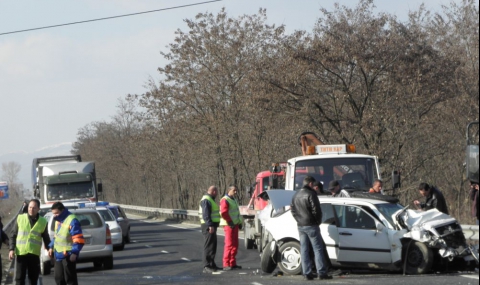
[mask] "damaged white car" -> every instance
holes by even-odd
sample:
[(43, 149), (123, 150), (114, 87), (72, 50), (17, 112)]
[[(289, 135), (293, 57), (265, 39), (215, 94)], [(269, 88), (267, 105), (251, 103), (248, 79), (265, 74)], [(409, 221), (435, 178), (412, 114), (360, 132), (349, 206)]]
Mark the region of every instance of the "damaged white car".
[[(460, 225), (455, 219), (436, 210), (432, 210), (425, 212), (410, 210), (393, 201), (386, 201), (380, 197), (372, 195), (380, 199), (356, 198), (338, 198), (319, 196), (323, 215), (320, 227), (332, 267), (339, 268), (396, 271), (404, 270), (408, 274), (421, 274), (436, 270), (456, 269), (463, 270), (473, 269), (478, 262), (478, 252), (468, 246)], [(271, 273), (277, 267), (286, 274), (296, 275), (301, 273), (300, 246), (297, 225), (289, 209), (290, 202), (296, 191), (283, 191), (273, 190), (268, 192), (271, 203), (260, 215), (268, 240), (261, 259), (261, 267), (264, 272)]]

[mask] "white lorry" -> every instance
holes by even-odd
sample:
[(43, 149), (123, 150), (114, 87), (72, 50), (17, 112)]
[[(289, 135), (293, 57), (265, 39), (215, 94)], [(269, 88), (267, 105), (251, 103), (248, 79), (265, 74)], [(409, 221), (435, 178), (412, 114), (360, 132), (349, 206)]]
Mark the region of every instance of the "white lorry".
[[(323, 218), (320, 227), (332, 265), (337, 268), (371, 269), (395, 271), (403, 269), (408, 274), (428, 273), (432, 269), (450, 267), (454, 264), (467, 267), (478, 262), (478, 253), (467, 244), (460, 225), (454, 218), (434, 210), (425, 212), (409, 210), (398, 203), (398, 199), (385, 195), (367, 193), (376, 179), (381, 179), (379, 162), (376, 156), (356, 154), (354, 145), (322, 145), (312, 133), (306, 133), (300, 137), (303, 155), (288, 160), (285, 169), (285, 191), (267, 191), (271, 204), (258, 214), (263, 228), (263, 253), (261, 259), (262, 271), (269, 273), (279, 266), (281, 271), (287, 274), (301, 274), (300, 249), (299, 238), (296, 223), (291, 214), (289, 207), (295, 190), (300, 190), (305, 176), (312, 176), (326, 187), (333, 180), (339, 181), (342, 191), (348, 192), (349, 198), (334, 198), (330, 195), (318, 195), (322, 208)], [(393, 188), (397, 188), (401, 184), (398, 172), (394, 171), (392, 176)], [(470, 172), (476, 172), (478, 180), (478, 146), (476, 146), (476, 155), (469, 152), (471, 157), (477, 157), (477, 167)]]
[(102, 192), (102, 183), (97, 183), (97, 180), (94, 162), (82, 162), (80, 154), (70, 156), (62, 156), (35, 158), (32, 164), (32, 180), (34, 196), (40, 199), (42, 203), (52, 203), (58, 201), (85, 200), (96, 202), (98, 201), (98, 194)]
[[(376, 179), (381, 179), (380, 166), (377, 156), (361, 154), (357, 154), (355, 146), (347, 144), (331, 145), (325, 145), (311, 132), (301, 133), (299, 139), (299, 143), (302, 149), (302, 156), (296, 157), (289, 159), (287, 163), (275, 164), (270, 171), (272, 176), (270, 180), (281, 179), (282, 188), (278, 190), (297, 190), (301, 189), (304, 177), (308, 175), (313, 177), (324, 185), (324, 191), (329, 192), (327, 188), (331, 180), (337, 180), (340, 184), (345, 192), (368, 192)], [(265, 197), (264, 192), (267, 187), (262, 187), (263, 190), (257, 190), (258, 186), (267, 185), (261, 182), (260, 175), (268, 180), (268, 176), (262, 171), (257, 178), (255, 191), (250, 191), (252, 195), (252, 199), (255, 203), (250, 202), (248, 206), (242, 206), (240, 210), (245, 219), (244, 232), (245, 249), (250, 249), (256, 247), (261, 253), (271, 238), (265, 230), (260, 221), (259, 212), (267, 205), (259, 203), (259, 199)], [(400, 179), (398, 172), (394, 172), (393, 179), (394, 189), (400, 185)], [(274, 187), (268, 187), (270, 189), (278, 189)]]

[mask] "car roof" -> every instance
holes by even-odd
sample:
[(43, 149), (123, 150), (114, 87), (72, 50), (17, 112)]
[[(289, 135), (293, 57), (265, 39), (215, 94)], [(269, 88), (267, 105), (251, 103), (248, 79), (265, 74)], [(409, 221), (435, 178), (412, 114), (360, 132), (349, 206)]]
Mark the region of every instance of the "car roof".
[(353, 197), (348, 198), (344, 197), (327, 197), (319, 196), (320, 203), (321, 202), (329, 202), (342, 203), (342, 202), (346, 204), (359, 203), (357, 202), (368, 204), (375, 204), (373, 205), (382, 204), (391, 204), (390, 202), (376, 199), (361, 198)]

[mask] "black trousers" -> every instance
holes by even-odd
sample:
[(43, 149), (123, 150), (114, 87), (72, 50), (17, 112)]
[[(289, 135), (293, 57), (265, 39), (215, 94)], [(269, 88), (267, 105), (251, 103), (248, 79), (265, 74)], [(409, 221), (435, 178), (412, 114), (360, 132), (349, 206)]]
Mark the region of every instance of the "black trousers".
[(31, 285), (35, 285), (37, 284), (40, 272), (40, 257), (36, 255), (31, 254), (16, 256), (16, 261), (15, 284), (18, 285), (25, 285), (26, 281), (27, 271), (28, 273), (28, 278)]
[(215, 268), (217, 267), (215, 262), (215, 258), (217, 250), (217, 234), (216, 229), (214, 233), (212, 234), (209, 233), (208, 227), (206, 224), (202, 224), (201, 227), (202, 233), (204, 237), (204, 250), (203, 259), (204, 267)]
[(57, 285), (78, 285), (77, 273), (76, 266), (76, 262), (71, 262), (70, 260), (70, 256), (69, 256), (64, 259), (60, 261), (55, 261), (54, 272), (55, 270), (55, 280)]
[(0, 254), (0, 284), (1, 282), (3, 277), (2, 273), (3, 275), (3, 268), (1, 256)]

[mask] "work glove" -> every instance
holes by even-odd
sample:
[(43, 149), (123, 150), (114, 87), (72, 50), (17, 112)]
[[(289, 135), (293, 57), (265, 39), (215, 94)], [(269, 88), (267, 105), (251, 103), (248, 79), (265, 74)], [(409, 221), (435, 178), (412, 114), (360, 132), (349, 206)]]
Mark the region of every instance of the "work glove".
[(232, 229), (234, 229), (235, 225), (233, 222), (234, 221), (230, 221), (229, 223), (228, 221), (228, 226)]

